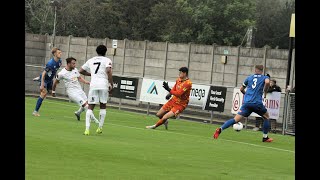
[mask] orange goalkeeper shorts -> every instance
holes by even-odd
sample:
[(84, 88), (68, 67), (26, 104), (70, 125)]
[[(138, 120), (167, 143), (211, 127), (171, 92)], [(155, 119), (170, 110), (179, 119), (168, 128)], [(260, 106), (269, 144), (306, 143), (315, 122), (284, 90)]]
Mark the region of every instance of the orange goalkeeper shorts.
[(172, 111), (175, 115), (176, 116), (177, 116), (187, 107), (181, 104), (177, 104), (176, 102), (169, 100), (167, 103), (162, 106), (162, 110), (163, 109), (166, 111)]

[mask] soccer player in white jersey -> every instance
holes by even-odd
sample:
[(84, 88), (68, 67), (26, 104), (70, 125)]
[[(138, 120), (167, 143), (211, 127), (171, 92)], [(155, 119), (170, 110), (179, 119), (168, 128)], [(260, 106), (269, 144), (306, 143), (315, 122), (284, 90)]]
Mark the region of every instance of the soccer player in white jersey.
[(106, 105), (108, 97), (111, 92), (113, 87), (112, 70), (112, 62), (109, 58), (105, 57), (108, 48), (104, 45), (100, 45), (95, 49), (98, 55), (90, 59), (83, 65), (79, 71), (83, 75), (91, 76), (91, 80), (90, 87), (88, 95), (88, 101), (89, 107), (86, 113), (86, 127), (84, 135), (89, 135), (90, 123), (90, 115), (93, 114), (93, 110), (96, 104), (100, 104), (100, 113), (99, 126), (96, 131), (97, 134), (101, 134), (106, 114)]
[[(80, 114), (84, 111), (88, 109), (87, 97), (85, 93), (82, 89), (80, 84), (79, 81), (85, 84), (90, 84), (90, 82), (82, 78), (79, 73), (76, 67), (76, 59), (72, 57), (70, 57), (66, 59), (66, 67), (64, 68), (57, 74), (53, 84), (52, 92), (52, 96), (55, 97), (55, 90), (58, 83), (59, 83), (62, 79), (64, 83), (66, 88), (66, 91), (70, 100), (76, 103), (80, 106), (79, 110), (75, 112), (78, 121), (80, 121)], [(96, 123), (100, 122), (95, 118), (93, 114), (92, 115), (91, 119), (95, 121)]]

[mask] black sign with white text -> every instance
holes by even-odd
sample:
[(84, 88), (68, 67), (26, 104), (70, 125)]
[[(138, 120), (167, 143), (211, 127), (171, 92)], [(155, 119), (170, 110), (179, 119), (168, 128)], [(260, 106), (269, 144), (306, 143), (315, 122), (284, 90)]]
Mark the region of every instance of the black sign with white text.
[(138, 80), (140, 79), (136, 78), (132, 78), (116, 76), (113, 76), (113, 84), (112, 97), (127, 99), (136, 100), (137, 96)]
[(225, 101), (227, 89), (226, 87), (214, 86), (210, 86), (210, 87), (207, 98), (205, 108), (204, 106), (204, 110), (208, 110), (215, 111), (223, 112), (224, 110)]

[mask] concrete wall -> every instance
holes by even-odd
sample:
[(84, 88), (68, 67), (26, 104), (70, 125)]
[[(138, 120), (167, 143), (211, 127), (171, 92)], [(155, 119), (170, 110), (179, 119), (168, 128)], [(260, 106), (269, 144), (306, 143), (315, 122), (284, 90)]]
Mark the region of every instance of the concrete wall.
[[(173, 81), (178, 77), (178, 70), (181, 66), (185, 66), (189, 67), (189, 76), (193, 83), (198, 84), (224, 86), (228, 87), (224, 113), (219, 114), (231, 116), (231, 107), (233, 88), (239, 87), (247, 76), (253, 73), (255, 64), (265, 64), (265, 72), (270, 74), (272, 78), (276, 79), (283, 92), (285, 91), (285, 87), (288, 61), (288, 50), (276, 49), (235, 47), (214, 45), (184, 44), (163, 42), (133, 41), (125, 39), (117, 41), (117, 49), (112, 48), (112, 39), (99, 39), (87, 37), (60, 36), (56, 36), (54, 40), (54, 45), (62, 50), (62, 66), (65, 66), (65, 59), (71, 56), (76, 58), (78, 68), (88, 59), (96, 55), (95, 48), (101, 44), (107, 45), (108, 50), (107, 55), (113, 62), (113, 74), (117, 75), (140, 78), (139, 85), (142, 83), (141, 78), (144, 77), (162, 80)], [(26, 92), (38, 92), (39, 88), (36, 82), (31, 79), (42, 73), (42, 68), (48, 61), (51, 57), (51, 36), (47, 35), (27, 34), (25, 36), (25, 63), (26, 67), (25, 80), (25, 88)], [(57, 93), (65, 95), (65, 88), (62, 82), (57, 89)], [(295, 85), (294, 62), (292, 66), (292, 72), (290, 84)], [(122, 100), (123, 103), (137, 105), (142, 103), (138, 101)], [(221, 56), (227, 56), (227, 61), (225, 64), (221, 62)], [(284, 94), (281, 101), (281, 115), (283, 111), (284, 101)], [(85, 92), (88, 92), (88, 85), (83, 85)], [(115, 101), (119, 101), (117, 98), (111, 98)], [(282, 122), (282, 116), (278, 121)], [(111, 53), (115, 49), (115, 54)], [(90, 76), (85, 78), (90, 80)], [(295, 56), (293, 55), (293, 63)]]

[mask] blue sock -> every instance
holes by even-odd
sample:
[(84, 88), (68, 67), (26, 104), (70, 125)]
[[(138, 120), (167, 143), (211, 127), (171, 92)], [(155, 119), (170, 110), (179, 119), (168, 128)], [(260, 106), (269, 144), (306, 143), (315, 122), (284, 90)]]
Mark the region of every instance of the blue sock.
[(268, 132), (270, 128), (270, 124), (269, 119), (264, 119), (263, 126), (263, 134), (268, 134)]
[(221, 130), (223, 130), (229, 127), (235, 123), (236, 123), (235, 119), (233, 118), (228, 120), (221, 126)]
[(37, 101), (35, 111), (37, 111), (38, 112), (42, 103), (43, 100), (40, 96)]

